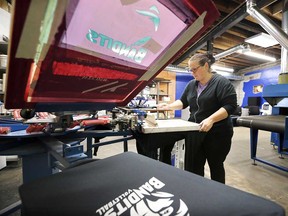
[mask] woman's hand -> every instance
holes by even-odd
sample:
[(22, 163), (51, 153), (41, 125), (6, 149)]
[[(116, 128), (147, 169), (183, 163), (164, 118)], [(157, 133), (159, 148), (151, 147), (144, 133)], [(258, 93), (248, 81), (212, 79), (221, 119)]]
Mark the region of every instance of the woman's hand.
[(208, 118), (204, 119), (200, 124), (200, 128), (199, 131), (202, 132), (208, 132), (212, 127), (214, 123), (210, 118)]
[(160, 103), (157, 105), (157, 109), (162, 110), (175, 110), (182, 109), (183, 107), (183, 103), (179, 100), (177, 100), (169, 104), (165, 103)]
[(169, 104), (165, 103), (160, 103), (158, 104), (157, 105), (157, 109), (163, 110), (167, 110), (170, 109), (170, 108)]
[(212, 127), (215, 122), (218, 122), (228, 117), (228, 114), (226, 110), (222, 106), (221, 108), (207, 118), (203, 120), (200, 124), (200, 130), (198, 131), (207, 132), (212, 128)]

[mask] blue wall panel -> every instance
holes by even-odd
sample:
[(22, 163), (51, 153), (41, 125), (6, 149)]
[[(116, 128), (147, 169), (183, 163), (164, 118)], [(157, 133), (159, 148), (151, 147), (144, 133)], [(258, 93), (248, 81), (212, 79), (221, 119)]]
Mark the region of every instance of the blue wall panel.
[[(259, 85), (263, 85), (263, 89), (265, 86), (278, 83), (278, 76), (280, 72), (280, 66), (275, 66), (270, 68), (259, 70), (258, 70), (245, 74), (246, 79), (244, 80), (248, 80), (243, 83), (243, 89), (244, 95), (242, 103), (242, 107), (244, 107), (248, 105), (248, 97), (261, 97), (261, 105), (266, 101), (262, 96), (262, 92), (254, 93), (253, 92), (253, 87)], [(250, 81), (249, 78), (253, 78)]]
[[(193, 76), (191, 74), (187, 73), (176, 73), (176, 93), (175, 98), (177, 99), (175, 100), (180, 99), (181, 95), (189, 81), (193, 79)], [(176, 110), (175, 113), (175, 117), (181, 117), (181, 110)]]

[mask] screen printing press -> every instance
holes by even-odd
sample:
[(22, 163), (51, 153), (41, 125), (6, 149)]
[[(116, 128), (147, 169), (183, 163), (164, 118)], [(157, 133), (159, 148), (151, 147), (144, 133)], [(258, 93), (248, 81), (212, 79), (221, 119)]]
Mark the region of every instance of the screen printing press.
[[(205, 5), (189, 0), (175, 2), (170, 0), (159, 1), (155, 0), (139, 1), (117, 1), (109, 0), (100, 2), (92, 0), (44, 1), (35, 1), (25, 0), (12, 2), (13, 12), (8, 50), (8, 58), (4, 107), (9, 110), (22, 109), (31, 111), (31, 113), (48, 112), (56, 116), (58, 120), (44, 133), (22, 134), (14, 132), (0, 138), (10, 140), (0, 145), (7, 155), (11, 153), (12, 141), (16, 141), (21, 155), (22, 148), (26, 152), (23, 142), (37, 142), (39, 138), (47, 140), (50, 149), (54, 149), (53, 143), (58, 139), (64, 144), (66, 153), (69, 157), (71, 152), (78, 153), (78, 139), (86, 138), (91, 147), (93, 137), (118, 136), (123, 136), (122, 140), (127, 141), (131, 136), (121, 127), (120, 133), (95, 131), (85, 128), (85, 132), (70, 126), (73, 121), (72, 116), (79, 114), (94, 114), (100, 110), (112, 110), (116, 107), (125, 106), (134, 98), (172, 61), (185, 49), (197, 41), (220, 15), (213, 2), (208, 0)], [(128, 125), (126, 117), (123, 121), (120, 126)], [(92, 150), (88, 149), (88, 157), (92, 157)], [(77, 139), (72, 141), (62, 142), (66, 139)], [(54, 133), (59, 127), (61, 132)]]
[[(118, 143), (123, 143), (124, 151), (128, 151), (127, 140), (135, 139), (140, 141), (144, 138), (146, 141), (142, 143), (147, 152), (155, 152), (167, 142), (167, 146), (176, 134), (185, 134), (191, 131), (199, 131), (199, 124), (194, 123), (179, 119), (161, 120), (154, 120), (153, 124), (146, 121), (135, 121), (134, 115), (121, 116), (111, 120), (109, 124), (94, 124), (102, 118), (95, 119), (88, 119), (82, 120), (80, 124), (61, 132), (54, 132), (41, 130), (36, 132), (27, 132), (29, 128), (34, 126), (29, 120), (24, 123), (15, 123), (10, 122), (11, 128), (20, 128), (7, 134), (0, 134), (1, 145), (0, 146), (0, 155), (17, 155), (22, 157), (23, 175), (23, 182), (26, 183), (41, 177), (46, 176), (65, 169), (70, 168), (79, 164), (91, 161), (93, 148), (109, 144)], [(100, 142), (99, 140), (105, 137), (115, 137), (115, 139), (110, 138), (109, 141)], [(40, 119), (40, 122), (48, 122), (44, 119)], [(155, 159), (159, 159), (150, 155), (145, 155)], [(93, 143), (93, 138), (98, 142)], [(171, 162), (171, 150), (169, 154)], [(6, 122), (5, 126), (10, 125)], [(149, 136), (149, 140), (145, 139)], [(172, 143), (174, 145), (177, 140)], [(32, 165), (37, 163), (37, 166)]]
[[(153, 213), (180, 215), (218, 215), (236, 215), (242, 211), (257, 215), (284, 215), (283, 209), (275, 203), (194, 175), (136, 153), (125, 153), (102, 160), (92, 160), (92, 148), (117, 142), (126, 142), (137, 137), (131, 128), (140, 116), (134, 115), (118, 116), (114, 113), (111, 122), (112, 128), (102, 130), (91, 124), (75, 125), (74, 116), (86, 114), (90, 116), (101, 110), (113, 111), (115, 107), (125, 106), (134, 98), (171, 62), (184, 50), (199, 40), (220, 14), (212, 1), (207, 0), (204, 5), (201, 1), (183, 0), (176, 1), (169, 0), (121, 1), (107, 0), (103, 1), (85, 0), (51, 1), (24, 0), (12, 2), (12, 17), (9, 44), (4, 107), (9, 110), (23, 109), (27, 115), (21, 116), (31, 118), (38, 113), (46, 112), (55, 116), (55, 121), (42, 124), (2, 121), (6, 128), (8, 122), (15, 131), (0, 136), (0, 151), (2, 155), (17, 154), (23, 159), (23, 184), (20, 188), (21, 201), (2, 210), (0, 214), (6, 215), (22, 208), (24, 215), (113, 215), (116, 211), (118, 215), (149, 215)], [(143, 131), (158, 132), (153, 135), (166, 134), (159, 128), (142, 125)], [(92, 144), (93, 139), (99, 139), (107, 136), (116, 136), (115, 140)], [(84, 152), (81, 144), (86, 138), (88, 151)], [(95, 123), (98, 119), (87, 119)], [(112, 126), (118, 124), (118, 131)], [(31, 130), (23, 129), (26, 125)]]
[(279, 155), (288, 154), (288, 84), (279, 84), (275, 85), (265, 86), (263, 90), (263, 96), (268, 103), (272, 106), (272, 115), (242, 116), (237, 118), (237, 126), (250, 127), (250, 149), (251, 157), (254, 161), (258, 161), (279, 169), (288, 172), (288, 167), (284, 167), (266, 160), (262, 158), (257, 157), (257, 150), (258, 132), (259, 130), (270, 131), (271, 133), (271, 143), (277, 148)]

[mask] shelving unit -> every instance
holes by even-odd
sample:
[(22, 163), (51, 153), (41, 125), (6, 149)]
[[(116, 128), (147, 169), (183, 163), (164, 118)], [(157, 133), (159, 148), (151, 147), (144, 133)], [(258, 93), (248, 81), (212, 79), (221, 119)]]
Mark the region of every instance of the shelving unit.
[[(0, 42), (0, 54), (4, 54), (7, 55), (8, 51), (8, 43), (6, 42)], [(7, 157), (5, 156), (0, 156), (0, 169), (4, 168), (4, 166), (5, 168), (7, 164), (6, 160), (7, 162)], [(3, 75), (6, 71), (6, 67), (1, 67), (0, 65), (0, 80), (2, 77), (2, 88), (3, 86)], [(4, 93), (1, 89), (0, 94), (0, 101), (3, 102), (4, 100)], [(2, 115), (2, 109), (1, 107), (0, 115)], [(16, 157), (17, 157), (18, 160), (18, 156), (13, 156)]]
[[(156, 104), (163, 102), (168, 102), (164, 100), (163, 101), (164, 97), (170, 98), (169, 93), (169, 85), (171, 82), (170, 80), (159, 78), (157, 78), (153, 80), (155, 87), (150, 87), (150, 92), (148, 96), (149, 96), (156, 100)], [(157, 111), (157, 119), (159, 119), (161, 112), (164, 116), (163, 117), (164, 119), (168, 118), (168, 111)]]
[[(0, 42), (0, 54), (3, 54), (7, 55), (8, 51), (8, 43), (6, 42)], [(6, 71), (6, 67), (1, 67), (0, 65), (0, 79), (2, 79), (2, 88), (3, 86), (3, 75)], [(4, 93), (2, 89), (0, 92), (0, 101), (2, 101), (3, 103), (4, 99)]]
[(157, 104), (165, 101), (162, 99), (165, 97), (169, 97), (169, 85), (171, 82), (170, 80), (160, 79), (156, 79), (153, 81), (156, 85), (156, 91), (155, 93), (151, 93), (150, 91), (150, 96), (155, 97), (156, 101)]

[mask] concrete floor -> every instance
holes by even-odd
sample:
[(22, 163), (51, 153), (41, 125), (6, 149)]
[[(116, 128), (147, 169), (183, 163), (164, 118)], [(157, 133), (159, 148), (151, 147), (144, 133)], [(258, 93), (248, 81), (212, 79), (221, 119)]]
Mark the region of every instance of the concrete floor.
[[(250, 158), (250, 141), (249, 128), (239, 127), (235, 127), (234, 130), (233, 143), (232, 148), (228, 156), (225, 164), (226, 170), (226, 185), (260, 196), (273, 201), (279, 204), (285, 208), (287, 215), (288, 211), (288, 173), (262, 163), (257, 162), (257, 165), (252, 165), (253, 162)], [(19, 200), (18, 187), (21, 183), (22, 179), (21, 174), (21, 161), (17, 163), (9, 163), (8, 166), (0, 171), (0, 209), (2, 209), (8, 205)], [(273, 148), (270, 143), (270, 132), (260, 131), (259, 130), (257, 156), (262, 159), (276, 163), (288, 168), (288, 155), (283, 155), (284, 159), (280, 159), (276, 149)], [(99, 147), (99, 149), (97, 158), (105, 158), (123, 152), (123, 147), (122, 143)], [(134, 139), (127, 142), (129, 151), (137, 152)], [(206, 169), (206, 177), (209, 178), (209, 171), (207, 166)], [(20, 215), (20, 211), (11, 215), (15, 216)], [(104, 138), (103, 141), (110, 138)]]

